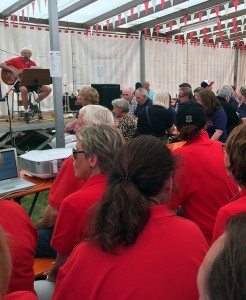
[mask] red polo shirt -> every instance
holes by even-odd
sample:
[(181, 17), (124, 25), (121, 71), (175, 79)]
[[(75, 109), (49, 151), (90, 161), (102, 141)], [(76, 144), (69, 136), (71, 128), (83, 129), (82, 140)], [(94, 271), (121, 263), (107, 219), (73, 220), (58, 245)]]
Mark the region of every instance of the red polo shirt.
[(160, 205), (151, 207), (151, 215), (149, 220), (141, 233), (137, 239), (135, 244), (129, 247), (120, 247), (115, 255), (110, 254), (101, 250), (98, 245), (91, 242), (82, 242), (76, 247), (63, 267), (59, 271), (52, 300), (53, 299), (76, 300), (82, 299), (93, 300), (137, 299), (146, 300), (152, 299), (159, 300), (167, 299), (174, 300), (198, 300), (198, 293), (196, 283), (196, 278), (198, 269), (208, 248), (208, 246), (204, 237), (196, 224), (188, 220), (178, 217), (174, 214), (170, 213), (165, 205)]
[(99, 174), (92, 177), (87, 181), (86, 181), (81, 189), (64, 199), (61, 204), (55, 226), (51, 242), (51, 246), (59, 253), (63, 255), (69, 255), (81, 239), (85, 237), (85, 232), (87, 220), (87, 210), (94, 204), (100, 201), (104, 192), (106, 188), (107, 180), (107, 176), (104, 174)]
[(33, 293), (26, 291), (16, 291), (18, 292), (14, 292), (5, 296), (4, 299), (5, 300), (38, 300), (38, 297)]
[(26, 63), (23, 58), (24, 57), (19, 56), (21, 57), (16, 57), (6, 61), (5, 62), (8, 66), (10, 66), (8, 65), (13, 66), (18, 69), (26, 69), (31, 67), (32, 66), (36, 66), (36, 63), (35, 62), (31, 60), (30, 59), (28, 63)]

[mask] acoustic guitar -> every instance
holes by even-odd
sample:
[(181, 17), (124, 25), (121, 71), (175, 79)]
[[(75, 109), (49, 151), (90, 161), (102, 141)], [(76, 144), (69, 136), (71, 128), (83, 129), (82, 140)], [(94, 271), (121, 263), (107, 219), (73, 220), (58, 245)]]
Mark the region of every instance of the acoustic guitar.
[[(12, 72), (7, 71), (3, 69), (2, 69), (1, 73), (1, 77), (4, 83), (8, 85), (13, 85), (15, 83), (17, 78), (15, 78)], [(20, 75), (23, 71), (23, 69), (18, 69), (13, 66), (8, 66), (9, 68), (13, 70), (17, 73), (19, 74), (19, 77), (20, 79)]]

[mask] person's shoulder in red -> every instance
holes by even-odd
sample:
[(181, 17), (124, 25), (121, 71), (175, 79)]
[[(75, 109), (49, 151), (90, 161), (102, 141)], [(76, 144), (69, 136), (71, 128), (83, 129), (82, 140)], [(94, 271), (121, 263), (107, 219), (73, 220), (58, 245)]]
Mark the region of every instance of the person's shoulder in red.
[(234, 216), (242, 212), (246, 212), (246, 189), (244, 189), (239, 192), (239, 195), (236, 195), (235, 198), (237, 197), (237, 199), (226, 205), (222, 207), (221, 208), (218, 213), (215, 224), (213, 234), (212, 242), (213, 242), (223, 234), (225, 230), (226, 225), (230, 217)]
[(7, 235), (11, 253), (13, 266), (12, 273), (9, 284), (8, 292), (12, 292), (18, 290), (24, 290), (33, 291), (34, 272), (33, 271), (34, 255), (35, 257), (37, 238), (37, 231), (24, 209), (17, 203), (12, 201), (6, 200), (0, 200), (0, 225), (3, 227), (4, 231)]
[(5, 296), (3, 300), (38, 300), (38, 298), (34, 293), (27, 291), (16, 291), (18, 292), (14, 292), (9, 294)]
[(62, 200), (64, 199), (71, 194), (82, 188), (84, 182), (85, 181), (76, 177), (75, 178), (75, 174), (73, 166), (73, 161), (72, 156), (70, 156), (64, 161), (60, 170), (57, 175), (57, 176), (52, 185), (50, 192), (48, 201), (49, 205), (50, 205), (58, 210), (59, 210)]
[(21, 56), (17, 57), (16, 57), (6, 61), (4, 63), (8, 65), (8, 66), (12, 66), (18, 69), (24, 69), (32, 67), (32, 66), (36, 66), (36, 63), (34, 61), (30, 60), (29, 59), (29, 63), (27, 65)]

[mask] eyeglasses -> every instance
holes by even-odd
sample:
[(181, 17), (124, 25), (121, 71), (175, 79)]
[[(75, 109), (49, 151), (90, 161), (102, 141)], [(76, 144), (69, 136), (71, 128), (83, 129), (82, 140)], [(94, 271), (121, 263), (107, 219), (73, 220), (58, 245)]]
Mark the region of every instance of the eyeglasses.
[(77, 157), (77, 154), (81, 153), (85, 153), (85, 151), (78, 151), (77, 149), (73, 148), (72, 152), (73, 156), (73, 160), (74, 158), (76, 161)]

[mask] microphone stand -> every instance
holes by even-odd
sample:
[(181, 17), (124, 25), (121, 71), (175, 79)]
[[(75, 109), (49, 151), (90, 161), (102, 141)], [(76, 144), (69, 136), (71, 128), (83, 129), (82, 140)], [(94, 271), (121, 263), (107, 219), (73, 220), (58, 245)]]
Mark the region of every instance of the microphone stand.
[(11, 143), (12, 147), (14, 147), (13, 138), (12, 124), (10, 111), (8, 97), (10, 92), (18, 81), (19, 81), (19, 78), (17, 78), (13, 85), (10, 87), (6, 94), (3, 98), (0, 98), (0, 102), (6, 102), (7, 106), (8, 118), (9, 126), (9, 130), (11, 139)]

